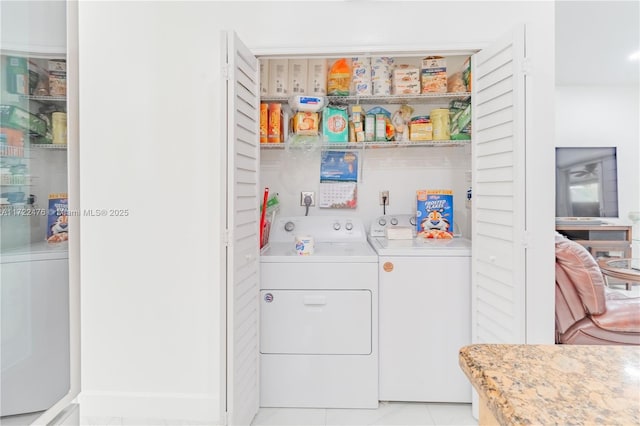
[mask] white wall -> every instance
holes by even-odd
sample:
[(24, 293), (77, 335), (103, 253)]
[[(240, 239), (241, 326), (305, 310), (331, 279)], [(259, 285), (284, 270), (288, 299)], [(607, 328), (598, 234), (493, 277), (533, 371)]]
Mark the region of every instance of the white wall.
[(66, 33), (65, 29), (66, 17), (66, 2), (62, 0), (32, 1), (2, 1), (0, 12), (2, 48), (4, 52), (29, 52), (32, 57), (42, 55), (50, 57), (54, 55), (64, 57), (66, 50)]
[[(556, 146), (592, 147), (605, 146), (617, 146), (618, 170), (618, 192), (620, 222), (627, 224), (632, 223), (629, 217), (630, 212), (640, 212), (640, 151), (640, 88), (636, 85), (592, 85), (588, 86), (557, 86), (556, 91)], [(633, 232), (636, 241), (633, 250), (635, 254), (640, 253), (640, 228), (636, 222)]]
[(115, 416), (210, 420), (218, 419), (220, 391), (219, 318), (220, 230), (216, 223), (222, 203), (220, 186), (220, 132), (218, 82), (219, 56), (218, 31), (210, 25), (216, 11), (206, 4), (167, 2), (81, 2), (79, 7), (81, 209), (126, 209), (127, 217), (82, 217), (82, 416)]
[[(220, 29), (233, 29), (257, 54), (276, 54), (307, 49), (328, 52), (342, 49), (346, 42), (362, 51), (377, 45), (396, 51), (398, 47), (428, 49), (441, 45), (451, 49), (483, 46), (508, 31), (515, 22), (530, 22), (531, 51), (535, 59), (538, 97), (534, 104), (535, 123), (547, 123), (532, 133), (539, 144), (541, 158), (551, 159), (553, 135), (553, 30), (553, 10), (551, 2), (410, 2), (402, 5), (404, 13), (398, 13), (396, 2), (295, 2), (121, 2), (81, 2), (80, 7), (80, 76), (81, 202), (84, 208), (124, 208), (130, 210), (130, 217), (82, 218), (82, 302), (83, 338), (82, 399), (85, 415), (117, 415), (215, 420), (220, 414), (220, 340), (221, 242), (219, 225), (224, 198), (220, 177), (221, 111), (219, 52)], [(530, 268), (534, 282), (550, 282), (537, 293), (539, 308), (532, 316), (538, 315), (530, 334), (533, 341), (549, 339), (553, 329), (551, 235), (541, 231), (531, 242), (543, 266)], [(540, 165), (540, 187), (530, 192), (540, 206), (553, 206), (552, 162)], [(552, 230), (553, 212), (540, 207), (544, 218), (539, 222)], [(356, 18), (367, 25), (350, 25), (348, 21)], [(289, 16), (305, 17), (295, 22), (286, 22)]]

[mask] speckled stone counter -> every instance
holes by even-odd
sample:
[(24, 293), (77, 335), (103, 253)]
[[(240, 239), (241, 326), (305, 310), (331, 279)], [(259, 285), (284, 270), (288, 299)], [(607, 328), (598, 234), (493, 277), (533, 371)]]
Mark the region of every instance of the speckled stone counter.
[(565, 425), (640, 425), (640, 346), (536, 345), (505, 345), (477, 344), (464, 347), (460, 350), (459, 364), (480, 396), (480, 424), (523, 425), (531, 424), (540, 425), (560, 424)]

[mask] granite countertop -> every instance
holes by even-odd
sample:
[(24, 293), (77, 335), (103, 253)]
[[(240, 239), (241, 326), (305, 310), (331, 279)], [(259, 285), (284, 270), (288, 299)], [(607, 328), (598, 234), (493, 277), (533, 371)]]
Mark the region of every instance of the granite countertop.
[(502, 425), (551, 424), (601, 424), (640, 425), (640, 346), (564, 345), (527, 345), (475, 344), (461, 348), (459, 356), (459, 364), (495, 419)]

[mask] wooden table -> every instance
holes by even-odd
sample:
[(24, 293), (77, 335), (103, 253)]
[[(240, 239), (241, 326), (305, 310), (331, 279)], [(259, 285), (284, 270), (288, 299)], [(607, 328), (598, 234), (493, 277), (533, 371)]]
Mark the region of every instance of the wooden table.
[(479, 424), (522, 425), (640, 425), (640, 346), (588, 345), (537, 345), (476, 344), (462, 347), (459, 354), (460, 366), (480, 396)]
[(598, 263), (605, 277), (612, 277), (620, 280), (626, 283), (627, 290), (631, 290), (632, 283), (640, 284), (640, 259), (603, 258), (598, 261)]

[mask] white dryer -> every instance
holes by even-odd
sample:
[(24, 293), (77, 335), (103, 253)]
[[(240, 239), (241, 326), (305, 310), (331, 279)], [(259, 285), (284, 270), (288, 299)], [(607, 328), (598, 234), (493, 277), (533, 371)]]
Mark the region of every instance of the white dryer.
[[(309, 217), (281, 217), (272, 225), (269, 244), (261, 253), (260, 330), (260, 405), (264, 407), (370, 408), (378, 407), (378, 257), (367, 241), (367, 235), (362, 221), (353, 217)], [(298, 255), (295, 246), (296, 235), (312, 236), (315, 243), (312, 255)]]
[(388, 227), (415, 226), (415, 217), (411, 215), (377, 217), (371, 225), (369, 241), (379, 255), (379, 398), (384, 401), (459, 402), (471, 402), (471, 386), (458, 365), (458, 350), (471, 342), (471, 242), (463, 237), (444, 240), (426, 239), (420, 236), (409, 239), (386, 239), (385, 234)]

